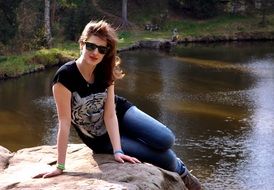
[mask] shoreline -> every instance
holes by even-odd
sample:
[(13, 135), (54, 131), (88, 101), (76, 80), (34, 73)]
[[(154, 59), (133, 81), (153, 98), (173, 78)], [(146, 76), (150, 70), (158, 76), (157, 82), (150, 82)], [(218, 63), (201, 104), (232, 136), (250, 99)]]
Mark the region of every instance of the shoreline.
[(274, 41), (274, 31), (272, 32), (254, 32), (250, 33), (242, 32), (235, 33), (235, 35), (226, 35), (224, 36), (220, 35), (200, 36), (196, 37), (190, 36), (186, 36), (182, 38), (179, 38), (175, 43), (171, 40), (164, 39), (144, 40), (138, 41), (134, 44), (130, 46), (121, 49), (117, 51), (119, 52), (128, 51), (138, 49), (147, 48), (162, 49), (166, 49), (173, 45), (178, 45), (192, 43), (198, 43), (202, 44), (213, 43), (234, 42), (250, 42), (255, 41), (253, 42), (262, 41)]
[[(196, 43), (199, 44), (215, 43), (234, 42), (250, 42), (255, 41), (253, 42), (264, 41), (274, 41), (274, 31), (270, 32), (250, 32), (252, 33), (240, 32), (236, 33), (233, 35), (228, 35), (222, 36), (220, 35), (202, 36), (195, 37), (191, 36), (187, 36), (180, 38), (175, 42), (171, 40), (166, 39), (162, 39), (144, 40), (136, 41), (134, 44), (127, 47), (121, 48), (117, 50), (118, 54), (119, 52), (130, 51), (140, 49), (148, 49), (163, 50), (167, 50), (174, 46), (184, 44)], [(35, 69), (31, 69), (27, 71), (20, 74), (15, 74), (11, 76), (5, 73), (0, 75), (0, 82), (5, 80), (18, 78), (24, 75), (30, 74), (43, 71), (49, 68), (64, 64), (69, 60), (71, 60), (71, 57), (58, 56), (56, 64), (42, 64), (44, 65)]]

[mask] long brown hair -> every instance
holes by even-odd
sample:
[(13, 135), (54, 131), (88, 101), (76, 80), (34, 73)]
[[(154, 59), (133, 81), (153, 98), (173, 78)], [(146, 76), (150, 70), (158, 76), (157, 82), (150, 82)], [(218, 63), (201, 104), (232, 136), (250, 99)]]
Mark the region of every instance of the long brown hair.
[(96, 67), (94, 71), (95, 81), (103, 84), (110, 85), (117, 79), (121, 79), (124, 75), (122, 71), (119, 66), (120, 62), (120, 58), (117, 55), (117, 46), (118, 38), (115, 29), (109, 24), (106, 21), (102, 20), (97, 22), (95, 21), (90, 21), (85, 27), (79, 39), (80, 49), (84, 46), (84, 42), (92, 35), (94, 35), (102, 39), (107, 41), (107, 45), (109, 48), (108, 52), (105, 54), (103, 59)]

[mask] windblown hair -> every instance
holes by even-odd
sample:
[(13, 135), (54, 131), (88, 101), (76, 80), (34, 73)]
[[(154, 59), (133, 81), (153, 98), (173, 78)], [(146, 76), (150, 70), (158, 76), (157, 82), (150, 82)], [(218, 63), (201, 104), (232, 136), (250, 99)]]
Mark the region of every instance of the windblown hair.
[(103, 20), (97, 22), (95, 21), (90, 21), (85, 27), (79, 39), (80, 49), (84, 46), (84, 42), (92, 35), (94, 35), (102, 39), (107, 41), (107, 45), (109, 48), (108, 52), (105, 54), (103, 59), (96, 67), (94, 71), (95, 81), (100, 83), (109, 85), (113, 84), (116, 79), (120, 79), (123, 78), (124, 74), (122, 70), (121, 70), (119, 66), (120, 62), (120, 58), (117, 55), (117, 46), (118, 38), (115, 29), (109, 24)]

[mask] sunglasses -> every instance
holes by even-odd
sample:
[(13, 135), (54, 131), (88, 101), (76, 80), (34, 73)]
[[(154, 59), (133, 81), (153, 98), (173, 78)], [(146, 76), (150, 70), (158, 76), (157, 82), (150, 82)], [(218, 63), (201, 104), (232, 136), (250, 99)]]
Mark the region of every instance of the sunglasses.
[(110, 47), (103, 46), (99, 46), (93, 43), (88, 42), (84, 42), (86, 45), (86, 49), (89, 51), (93, 51), (97, 48), (99, 53), (102, 54), (106, 54), (108, 52), (109, 48)]

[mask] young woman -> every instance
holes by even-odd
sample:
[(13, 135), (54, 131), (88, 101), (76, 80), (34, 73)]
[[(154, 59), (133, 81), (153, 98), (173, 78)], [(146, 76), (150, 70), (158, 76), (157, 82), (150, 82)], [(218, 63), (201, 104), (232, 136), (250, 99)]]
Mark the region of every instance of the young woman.
[(69, 62), (59, 68), (54, 77), (53, 82), (53, 93), (57, 109), (59, 125), (57, 140), (58, 155), (57, 166), (54, 170), (39, 175), (38, 177), (53, 177), (61, 174), (65, 168), (65, 160), (69, 133), (71, 124), (75, 128), (82, 141), (96, 153), (114, 154), (115, 161), (122, 162), (140, 163), (140, 161), (150, 163), (170, 171), (174, 171), (181, 175), (188, 189), (201, 189), (198, 179), (191, 175), (184, 164), (171, 149), (175, 139), (173, 133), (165, 126), (156, 120), (141, 111), (134, 105), (125, 99), (115, 95), (114, 90), (114, 81), (124, 76), (118, 66), (119, 60), (116, 55), (117, 36), (115, 31), (109, 24), (104, 21), (95, 22), (91, 21), (85, 27), (79, 40), (81, 55), (76, 61)]

